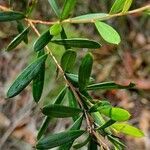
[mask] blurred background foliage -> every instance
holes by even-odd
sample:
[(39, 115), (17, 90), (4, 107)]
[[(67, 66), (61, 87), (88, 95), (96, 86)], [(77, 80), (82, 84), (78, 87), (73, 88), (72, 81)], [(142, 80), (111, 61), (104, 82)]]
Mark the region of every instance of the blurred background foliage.
[[(125, 141), (128, 150), (148, 150), (150, 147), (150, 93), (150, 44), (150, 20), (148, 20), (149, 15), (144, 14), (137, 14), (115, 18), (108, 20), (108, 23), (114, 27), (118, 31), (121, 36), (122, 41), (119, 46), (109, 45), (103, 41), (92, 24), (66, 24), (64, 27), (68, 37), (84, 37), (96, 40), (103, 44), (100, 49), (92, 51), (94, 58), (94, 68), (92, 72), (93, 76), (97, 82), (114, 80), (115, 81), (123, 84), (131, 81), (135, 83), (137, 88), (133, 90), (122, 90), (100, 91), (91, 93), (94, 98), (97, 99), (108, 98), (113, 105), (117, 105), (123, 107), (132, 113), (131, 123), (143, 130), (146, 136), (141, 139), (136, 139), (129, 137), (119, 136)], [(31, 29), (30, 33), (28, 46), (22, 43), (14, 50), (8, 53), (4, 51), (9, 42), (18, 34), (16, 21), (10, 23), (0, 23), (0, 138), (0, 142), (4, 145), (0, 147), (4, 150), (26, 150), (33, 149), (31, 145), (35, 143), (35, 139), (37, 131), (42, 121), (43, 116), (42, 116), (39, 108), (44, 104), (52, 102), (64, 85), (63, 79), (59, 74), (56, 79), (57, 69), (52, 60), (48, 58), (46, 66), (46, 74), (44, 92), (38, 108), (37, 108), (32, 100), (31, 87), (27, 87), (20, 95), (15, 98), (15, 101), (5, 101), (5, 95), (8, 87), (25, 66), (34, 60), (36, 56), (33, 50), (33, 45), (37, 37)], [(88, 13), (97, 12), (109, 12), (113, 2), (113, 0), (82, 0), (77, 2), (77, 4), (71, 16), (76, 16)], [(30, 18), (52, 21), (57, 20), (47, 0), (39, 0)], [(58, 121), (54, 120), (49, 126), (48, 133), (60, 131), (68, 127), (71, 121), (71, 120), (58, 119)], [(14, 10), (25, 11), (30, 4), (31, 0), (10, 0), (11, 6)], [(57, 46), (54, 44), (49, 44), (49, 48), (53, 51), (53, 53), (59, 61), (64, 51), (63, 46)], [(78, 58), (74, 69), (74, 73), (77, 73), (80, 60), (88, 49), (78, 49)], [(147, 0), (139, 0), (133, 2), (131, 9), (139, 8), (149, 3)], [(50, 27), (38, 24), (37, 27), (41, 33), (46, 29)], [(0, 5), (8, 7), (9, 5), (9, 0), (0, 0)], [(60, 8), (64, 2), (63, 0), (58, 0)]]

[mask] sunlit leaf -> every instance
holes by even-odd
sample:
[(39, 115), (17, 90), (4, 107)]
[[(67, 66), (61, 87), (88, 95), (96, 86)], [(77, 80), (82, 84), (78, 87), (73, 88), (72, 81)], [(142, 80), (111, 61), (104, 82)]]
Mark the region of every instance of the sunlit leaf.
[(44, 114), (51, 117), (60, 118), (71, 117), (75, 115), (77, 115), (82, 112), (82, 110), (78, 108), (71, 107), (59, 105), (57, 104), (55, 104), (51, 105), (53, 104), (45, 106), (42, 110), (43, 114)]
[(56, 15), (59, 17), (60, 17), (60, 11), (56, 0), (48, 0), (48, 1)]
[(113, 4), (109, 13), (112, 14), (118, 13), (118, 12), (122, 11), (123, 8), (126, 0), (115, 0), (114, 4)]
[(105, 107), (103, 108), (101, 107), (97, 110), (99, 110), (99, 112), (111, 118), (112, 120), (117, 121), (127, 121), (130, 117), (131, 116), (129, 112), (126, 110), (121, 108), (115, 107)]
[(108, 16), (108, 14), (104, 13), (90, 13), (92, 14), (87, 14), (75, 17), (70, 19), (70, 21), (83, 22), (85, 21), (85, 23), (87, 19), (92, 19), (96, 21), (97, 20), (104, 20), (102, 19)]
[(87, 54), (86, 54), (84, 58), (82, 60), (81, 64), (79, 68), (79, 80), (78, 78), (79, 82), (79, 88), (82, 92), (84, 90), (89, 83), (91, 73), (93, 62), (93, 56), (89, 53)]
[(144, 135), (144, 133), (139, 129), (133, 126), (126, 123), (116, 123), (112, 125), (113, 128), (119, 132), (122, 133), (135, 137), (143, 137)]
[(45, 54), (45, 55), (41, 57), (36, 60), (31, 64), (23, 70), (23, 71), (17, 78), (14, 82), (9, 89), (7, 93), (7, 98), (11, 98), (17, 95), (32, 81), (39, 72), (39, 71), (41, 68), (41, 67), (45, 61), (47, 57), (47, 54)]
[(73, 9), (76, 3), (76, 0), (65, 0), (65, 1), (61, 15), (61, 18), (62, 20), (68, 17), (69, 14)]
[(72, 131), (67, 131), (54, 134), (48, 135), (47, 137), (40, 139), (36, 145), (36, 148), (39, 149), (48, 149), (62, 145), (70, 142), (76, 139), (84, 133), (86, 131), (80, 130), (70, 130)]
[(60, 24), (54, 24), (54, 25), (50, 27), (50, 34), (54, 36), (55, 36), (61, 33), (62, 29), (62, 28)]
[(120, 36), (116, 30), (107, 24), (103, 22), (97, 21), (96, 20), (95, 25), (99, 33), (106, 42), (114, 44), (119, 44), (121, 40), (120, 37)]
[(132, 5), (133, 0), (126, 0), (124, 4), (122, 12), (124, 13), (128, 11), (130, 9), (131, 3)]

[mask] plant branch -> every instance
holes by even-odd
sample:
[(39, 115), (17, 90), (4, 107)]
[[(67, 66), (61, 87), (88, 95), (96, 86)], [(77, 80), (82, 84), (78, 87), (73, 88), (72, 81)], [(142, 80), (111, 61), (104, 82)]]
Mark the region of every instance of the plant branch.
[[(101, 16), (96, 18), (97, 19), (81, 19), (83, 20), (79, 19), (81, 20), (75, 19), (71, 19), (73, 18), (66, 19), (61, 22), (63, 24), (64, 23), (70, 23), (74, 24), (79, 23), (93, 23), (97, 20), (106, 20), (116, 17), (120, 16), (131, 15), (136, 13), (140, 13), (146, 10), (150, 9), (150, 4), (147, 5), (133, 10), (132, 10), (125, 13), (119, 12), (121, 13), (113, 14), (109, 14), (105, 16)], [(31, 22), (34, 24), (38, 24), (51, 25), (55, 24), (60, 22), (61, 21), (56, 20), (58, 21), (44, 21), (35, 19), (25, 18), (26, 21)], [(10, 11), (10, 9), (4, 6), (0, 5), (0, 9), (4, 11)]]

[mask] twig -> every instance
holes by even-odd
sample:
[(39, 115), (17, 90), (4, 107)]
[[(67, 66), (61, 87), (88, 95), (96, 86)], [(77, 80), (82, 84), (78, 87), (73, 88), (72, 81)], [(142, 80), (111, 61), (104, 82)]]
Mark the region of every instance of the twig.
[[(65, 80), (67, 85), (69, 86), (76, 98), (79, 104), (84, 111), (85, 116), (87, 124), (88, 130), (91, 134), (91, 132), (92, 128), (90, 122), (90, 120), (86, 111), (84, 108), (84, 107), (80, 98), (72, 84), (66, 79), (63, 69), (61, 67), (55, 57), (52, 53), (52, 52), (48, 47), (47, 45), (46, 48), (47, 51), (50, 55), (54, 61), (57, 66), (59, 70), (62, 74)], [(39, 37), (40, 35), (40, 33), (39, 32), (31, 21), (28, 20), (28, 22), (31, 26), (32, 28)]]
[[(97, 19), (81, 19), (83, 20), (79, 19), (81, 20), (75, 19), (71, 19), (73, 18), (66, 19), (61, 22), (62, 24), (65, 23), (73, 23), (71, 24), (80, 23), (92, 23), (96, 21), (97, 20), (107, 20), (115, 17), (129, 15), (142, 12), (146, 10), (150, 9), (150, 4), (147, 5), (133, 10), (132, 10), (125, 13), (120, 12), (122, 13), (113, 14), (109, 14), (105, 16), (101, 16), (96, 18)], [(60, 22), (58, 21), (47, 21), (37, 20), (26, 18), (25, 19), (26, 21), (31, 22), (34, 24), (38, 24), (51, 25), (58, 23)], [(4, 11), (10, 11), (10, 9), (4, 6), (0, 5), (0, 9)]]

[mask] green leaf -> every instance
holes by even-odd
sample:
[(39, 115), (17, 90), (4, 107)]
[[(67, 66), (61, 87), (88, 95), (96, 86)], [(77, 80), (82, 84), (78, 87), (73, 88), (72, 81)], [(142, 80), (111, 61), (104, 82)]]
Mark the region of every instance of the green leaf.
[[(72, 86), (79, 87), (78, 80), (78, 75), (69, 73), (65, 73), (66, 78), (74, 85)], [(94, 80), (91, 76), (90, 79), (89, 83), (95, 82), (94, 81)]]
[(54, 134), (52, 134), (48, 136), (47, 137), (40, 140), (38, 142), (36, 145), (36, 148), (39, 149), (48, 149), (62, 145), (70, 142), (76, 139), (84, 133), (86, 131), (80, 130), (75, 130), (71, 131), (67, 131)]
[(94, 49), (99, 48), (102, 46), (100, 44), (93, 40), (86, 39), (82, 38), (72, 38), (70, 39), (60, 39), (52, 40), (51, 42), (55, 43), (55, 44), (67, 46), (71, 47), (84, 48), (89, 48)]
[(118, 89), (129, 89), (134, 87), (136, 85), (132, 83), (128, 84), (130, 85), (125, 86), (114, 83), (116, 82), (110, 81), (112, 82), (105, 82), (93, 84), (87, 86), (87, 90), (98, 90), (103, 89), (103, 90)]
[(70, 72), (73, 68), (74, 64), (75, 64), (76, 56), (77, 55), (75, 51), (71, 50), (67, 50), (69, 51), (66, 51), (63, 55), (61, 59), (61, 65), (65, 73), (66, 72)]
[(91, 137), (89, 135), (82, 143), (78, 143), (74, 145), (73, 144), (73, 148), (78, 149), (82, 149), (80, 148), (84, 146), (90, 141)]
[[(73, 93), (69, 88), (68, 90), (68, 94), (69, 106), (72, 107), (78, 108), (78, 104), (76, 99)], [(79, 115), (74, 116), (72, 117), (74, 121), (78, 120), (76, 119), (79, 118)]]
[(49, 105), (44, 107), (42, 110), (43, 114), (47, 115), (48, 116), (59, 118), (71, 117), (75, 115), (77, 115), (82, 112), (82, 110), (78, 108), (71, 107), (59, 105), (57, 104), (52, 104), (54, 105)]
[(63, 100), (65, 96), (67, 89), (66, 85), (60, 92), (56, 98), (54, 103), (57, 104), (61, 104), (61, 103)]
[(50, 122), (52, 118), (47, 116), (44, 118), (44, 119), (40, 128), (37, 135), (37, 140), (39, 140), (42, 136), (48, 127), (49, 123)]
[(43, 66), (43, 62), (45, 62), (48, 55), (46, 53), (45, 55), (39, 58), (23, 70), (23, 71), (17, 78), (14, 82), (9, 89), (7, 93), (7, 97), (10, 98), (11, 98), (17, 95), (32, 81), (39, 72), (39, 69), (40, 71), (42, 64)]
[(76, 3), (76, 0), (65, 0), (65, 1), (61, 15), (61, 20), (66, 19), (71, 11), (72, 11)]
[[(83, 119), (83, 116), (82, 116), (78, 118), (74, 123), (69, 130), (69, 131), (76, 130), (80, 129)], [(73, 139), (70, 143), (67, 143), (59, 147), (59, 150), (70, 150), (71, 147), (74, 141)]]
[(109, 13), (112, 14), (118, 13), (118, 12), (122, 11), (123, 8), (126, 0), (115, 0), (114, 4), (113, 4)]
[(90, 113), (98, 111), (98, 109), (106, 107), (107, 109), (107, 107), (111, 107), (111, 106), (110, 102), (106, 101), (101, 101), (92, 106), (89, 110)]
[(123, 144), (118, 138), (114, 137), (112, 136), (114, 135), (107, 135), (107, 137), (112, 144), (118, 148), (121, 148), (118, 150), (121, 150), (125, 148), (127, 146)]
[[(37, 139), (39, 140), (42, 136), (48, 127), (49, 122), (51, 121), (52, 117), (46, 116), (44, 119), (44, 120), (38, 132)], [(63, 100), (66, 93), (67, 87), (64, 87), (60, 92), (56, 98), (54, 103), (57, 104), (61, 104), (61, 103)]]
[(108, 127), (115, 123), (117, 121), (115, 121), (111, 119), (109, 120), (99, 127), (97, 130), (103, 130)]
[(18, 20), (20, 20), (26, 17), (25, 16), (23, 13), (12, 11), (3, 11), (5, 12), (0, 12), (0, 22), (13, 21)]
[(104, 20), (102, 19), (108, 16), (108, 14), (104, 13), (90, 13), (92, 14), (88, 14), (75, 17), (70, 19), (70, 21), (83, 22), (85, 21), (86, 23), (87, 19), (92, 19), (96, 21), (97, 20)]
[(29, 31), (29, 27), (28, 27), (25, 29), (12, 40), (8, 46), (6, 50), (9, 51), (13, 49), (19, 45), (24, 39), (27, 35)]
[[(67, 39), (67, 36), (64, 28), (62, 27), (61, 35), (61, 39)], [(71, 47), (67, 45), (64, 44), (64, 48), (67, 50), (72, 48)]]
[[(17, 28), (19, 33), (22, 33), (24, 29), (24, 28), (23, 24), (19, 21), (17, 21)], [(23, 40), (25, 44), (28, 44), (28, 36), (26, 35), (28, 35), (27, 33)]]
[[(43, 90), (44, 83), (45, 71), (45, 62), (42, 63), (44, 64), (42, 64), (40, 69), (37, 75), (33, 80), (32, 89), (33, 97), (36, 103), (37, 102), (40, 100)], [(38, 56), (38, 58), (45, 54), (44, 52), (44, 48), (42, 51), (39, 51)]]
[(59, 35), (57, 34), (61, 33), (62, 29), (61, 24), (56, 23), (55, 25), (54, 23), (54, 25), (50, 27), (50, 34), (54, 36)]
[(97, 146), (97, 142), (91, 138), (91, 139), (88, 145), (88, 150), (98, 150)]
[(112, 120), (117, 121), (127, 121), (130, 117), (131, 116), (129, 112), (126, 110), (121, 108), (113, 107), (106, 107), (102, 108), (102, 107), (98, 109), (100, 113), (101, 113), (111, 118)]
[(52, 34), (51, 36), (49, 30), (48, 30), (42, 34), (35, 42), (34, 45), (34, 49), (36, 52), (41, 50), (50, 42), (53, 37)]
[(129, 135), (135, 137), (139, 137), (139, 138), (144, 136), (144, 133), (139, 129), (133, 126), (126, 123), (116, 123), (112, 125), (113, 128), (119, 132)]
[(56, 15), (59, 17), (60, 17), (60, 11), (56, 0), (48, 0), (48, 1)]
[(88, 53), (89, 54), (86, 54), (84, 58), (82, 60), (81, 64), (79, 68), (79, 80), (78, 78), (79, 82), (79, 88), (82, 92), (84, 90), (89, 83), (91, 73), (93, 62), (93, 58), (92, 54)]
[(110, 26), (107, 24), (103, 22), (97, 21), (96, 20), (95, 25), (99, 33), (102, 37), (103, 39), (109, 43), (116, 44), (118, 45), (120, 42), (121, 41), (120, 36), (115, 29)]
[(133, 1), (134, 0), (126, 0), (124, 5), (123, 8), (122, 12), (124, 13), (128, 11), (129, 10), (131, 5)]

